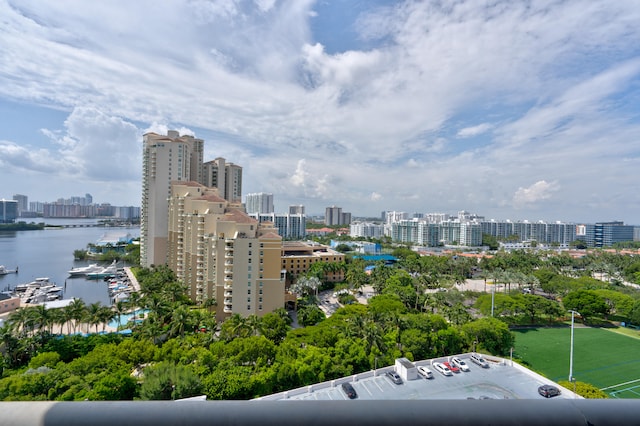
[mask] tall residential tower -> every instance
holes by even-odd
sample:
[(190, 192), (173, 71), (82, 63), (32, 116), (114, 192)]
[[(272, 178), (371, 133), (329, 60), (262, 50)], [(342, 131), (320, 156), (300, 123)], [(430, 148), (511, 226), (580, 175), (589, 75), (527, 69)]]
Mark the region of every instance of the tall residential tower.
[(148, 133), (143, 136), (143, 170), (140, 241), (141, 245), (141, 266), (146, 267), (167, 263), (168, 211), (168, 200), (171, 194), (171, 181), (190, 181), (203, 182), (203, 161), (204, 141), (188, 135), (180, 136), (177, 131), (170, 130), (166, 136), (153, 133)]

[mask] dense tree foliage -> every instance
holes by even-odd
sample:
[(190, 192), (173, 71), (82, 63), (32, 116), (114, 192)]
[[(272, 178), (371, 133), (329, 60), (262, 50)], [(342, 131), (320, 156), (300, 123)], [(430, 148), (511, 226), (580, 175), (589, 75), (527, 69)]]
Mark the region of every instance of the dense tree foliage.
[[(635, 262), (615, 254), (596, 253), (577, 260), (568, 256), (525, 251), (501, 252), (480, 261), (456, 255), (421, 256), (405, 247), (397, 247), (393, 254), (400, 259), (398, 264), (368, 263), (361, 259), (348, 259), (346, 263), (331, 265), (318, 262), (307, 275), (299, 277), (293, 285), (299, 294), (297, 320), (302, 327), (293, 329), (290, 315), (283, 308), (262, 317), (233, 315), (219, 325), (208, 305), (196, 306), (188, 299), (186, 289), (166, 266), (135, 270), (142, 289), (126, 302), (107, 308), (95, 304), (87, 306), (79, 300), (62, 309), (25, 308), (15, 311), (0, 330), (3, 373), (0, 383), (0, 400), (86, 400), (176, 399), (205, 393), (209, 399), (246, 399), (341, 377), (392, 364), (397, 356), (417, 360), (474, 350), (501, 355), (507, 354), (515, 341), (508, 325), (551, 324), (566, 320), (567, 308), (580, 312), (585, 320), (604, 315), (640, 324), (640, 298), (635, 290), (619, 283), (639, 270)], [(324, 280), (335, 267), (345, 272), (345, 282), (336, 286), (344, 305), (328, 316), (319, 307), (319, 292), (334, 285)], [(108, 322), (132, 311), (144, 320), (127, 325), (132, 328), (132, 335), (100, 334)], [(476, 293), (458, 291), (458, 285), (472, 275), (483, 277), (487, 286), (501, 291)], [(365, 306), (356, 300), (368, 286), (374, 290)], [(365, 274), (365, 266), (374, 267)], [(60, 330), (70, 335), (59, 336)]]

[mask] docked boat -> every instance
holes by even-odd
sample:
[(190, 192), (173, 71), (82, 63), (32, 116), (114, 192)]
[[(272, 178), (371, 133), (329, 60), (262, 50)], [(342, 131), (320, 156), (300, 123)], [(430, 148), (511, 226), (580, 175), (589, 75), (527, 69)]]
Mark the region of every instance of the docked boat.
[(74, 277), (85, 276), (92, 273), (97, 273), (102, 271), (105, 268), (95, 263), (82, 267), (73, 268), (68, 271), (70, 277)]
[(116, 261), (114, 260), (111, 265), (107, 266), (108, 267), (103, 268), (99, 271), (86, 274), (87, 279), (102, 279), (108, 277), (117, 275), (119, 273)]
[(52, 285), (50, 278), (46, 277), (40, 277), (31, 282), (22, 284), (18, 284), (13, 290), (14, 292), (19, 293), (23, 293), (30, 289), (38, 289), (43, 286)]
[(0, 275), (5, 275), (13, 273), (18, 273), (18, 267), (15, 268), (17, 269), (11, 270), (7, 269), (4, 265), (0, 265)]

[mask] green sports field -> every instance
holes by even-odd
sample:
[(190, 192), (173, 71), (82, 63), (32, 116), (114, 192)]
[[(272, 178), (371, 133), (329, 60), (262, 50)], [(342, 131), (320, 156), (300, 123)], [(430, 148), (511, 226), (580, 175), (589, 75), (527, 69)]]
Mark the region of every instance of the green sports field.
[[(573, 374), (576, 380), (589, 383), (605, 391), (613, 398), (640, 398), (640, 340), (604, 329), (575, 327), (574, 332), (574, 351)], [(570, 328), (540, 328), (514, 331), (516, 336), (514, 356), (526, 361), (532, 369), (555, 381), (568, 380), (570, 364)]]

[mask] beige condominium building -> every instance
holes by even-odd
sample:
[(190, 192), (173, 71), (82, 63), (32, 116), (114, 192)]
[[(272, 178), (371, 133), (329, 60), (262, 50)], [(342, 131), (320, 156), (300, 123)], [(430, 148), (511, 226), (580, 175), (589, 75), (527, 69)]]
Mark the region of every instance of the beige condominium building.
[[(339, 264), (345, 261), (345, 255), (326, 246), (317, 243), (296, 241), (284, 241), (282, 247), (282, 253), (281, 257), (282, 265), (282, 269), (287, 272), (287, 285), (292, 284), (301, 275), (306, 274), (314, 263), (319, 262), (323, 262), (329, 264)], [(344, 281), (344, 270), (336, 267), (335, 269), (326, 271), (325, 280), (331, 282), (340, 282)]]
[(202, 182), (204, 141), (188, 135), (180, 136), (177, 131), (170, 130), (167, 135), (159, 135), (155, 133), (148, 133), (143, 136), (143, 170), (140, 237), (141, 241), (141, 266), (146, 267), (167, 263), (168, 201), (172, 181), (191, 181)]
[(245, 213), (240, 203), (232, 203), (221, 197), (217, 188), (208, 187), (195, 182), (173, 182), (169, 201), (168, 248), (168, 263), (170, 267), (189, 289), (190, 298), (199, 304), (206, 304), (207, 299), (216, 298), (216, 317), (220, 321), (235, 313), (247, 316), (251, 314), (262, 315), (284, 306), (284, 275), (281, 269), (282, 239), (271, 225), (262, 225)]

